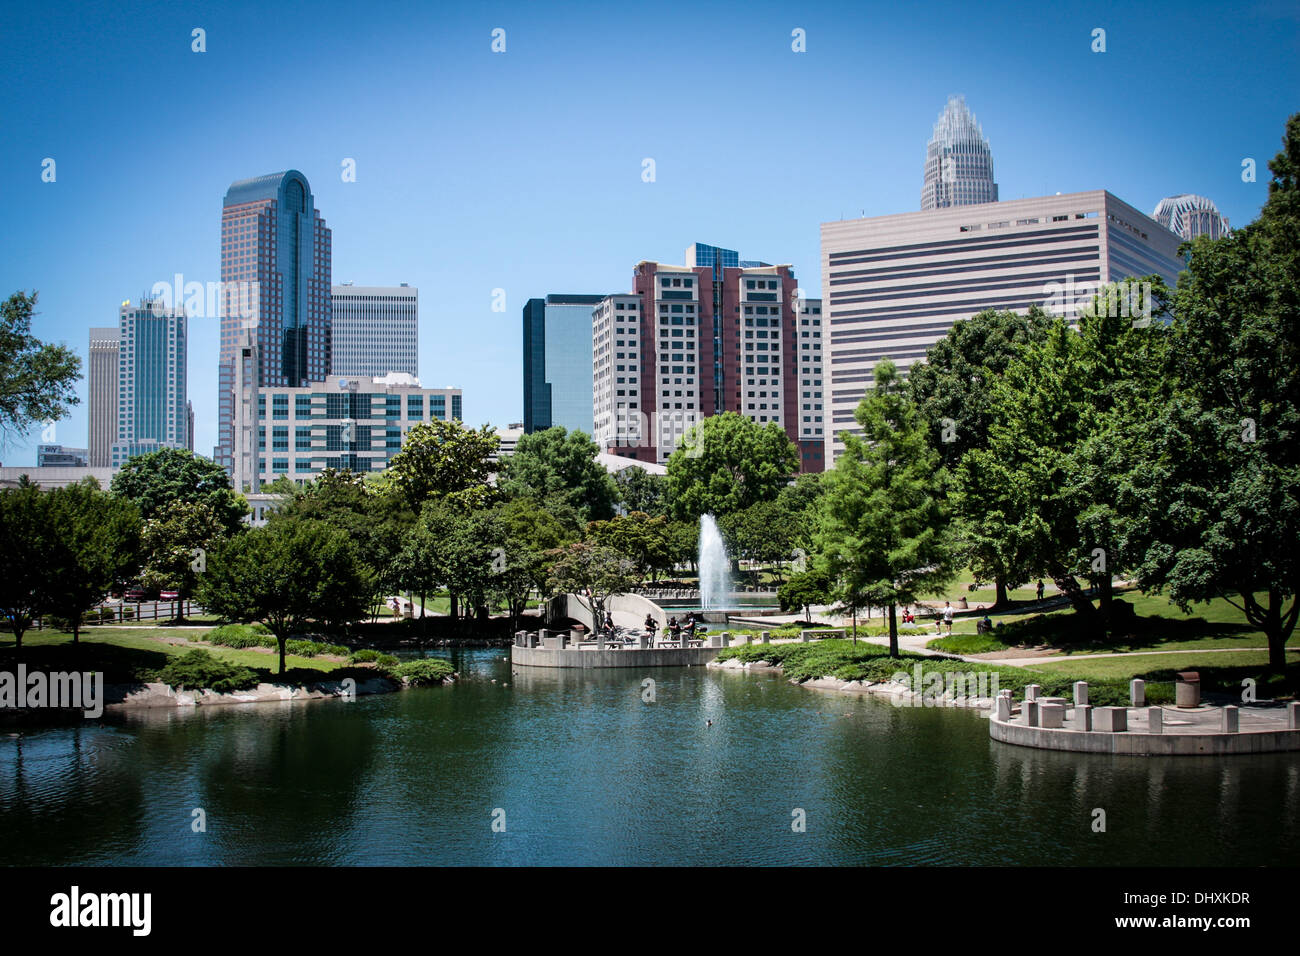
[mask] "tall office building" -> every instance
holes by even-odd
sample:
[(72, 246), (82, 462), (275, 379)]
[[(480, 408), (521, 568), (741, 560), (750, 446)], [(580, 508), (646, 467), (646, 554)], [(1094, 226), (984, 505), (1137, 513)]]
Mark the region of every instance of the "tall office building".
[(1163, 226), (1184, 240), (1190, 240), (1202, 235), (1217, 239), (1230, 234), (1228, 219), (1220, 214), (1215, 203), (1208, 198), (1192, 194), (1179, 194), (1162, 200), (1157, 206), (1152, 217)]
[(37, 468), (58, 467), (65, 467), (88, 468), (88, 449), (74, 448), (68, 448), (58, 444), (39, 444), (37, 448)]
[[(248, 445), (236, 449), (237, 386), (242, 364), (253, 357), (256, 366), (242, 371), (255, 375), (258, 386), (298, 387), (323, 380), (332, 369), (331, 233), (315, 206), (308, 182), (299, 171), (293, 170), (233, 182), (223, 199), (221, 252), (222, 306), (218, 385), (218, 439), (213, 458), (233, 473), (236, 455), (249, 456)], [(248, 441), (247, 425), (241, 440)]]
[(1035, 303), (1072, 321), (1102, 284), (1157, 274), (1172, 288), (1183, 265), (1177, 254), (1179, 237), (1104, 190), (827, 223), (821, 225), (822, 273), (827, 325), (828, 461), (843, 448), (838, 436), (842, 430), (859, 431), (852, 414), (870, 383), (875, 362), (888, 356), (904, 371), (950, 330), (953, 323), (987, 308), (1022, 311)]
[(975, 118), (967, 107), (963, 97), (951, 96), (937, 121), (927, 148), (921, 204), (922, 210), (998, 202), (998, 186), (994, 180), (992, 156), (989, 144)]
[(282, 476), (297, 482), (311, 480), (327, 468), (363, 473), (384, 470), (399, 451), (408, 432), (416, 423), (462, 418), (462, 391), (454, 388), (424, 388), (417, 379), (405, 373), (389, 373), (381, 377), (349, 377), (330, 375), (323, 381), (299, 387), (252, 387), (251, 380), (246, 383), (256, 430), (256, 456), (251, 474), (245, 474), (237, 460), (236, 479), (240, 487), (256, 493), (261, 485)]
[(596, 440), (606, 452), (650, 462), (664, 463), (687, 431), (705, 417), (729, 410), (762, 424), (775, 421), (798, 446), (803, 471), (822, 471), (824, 444), (820, 430), (821, 400), (821, 369), (820, 302), (805, 299), (797, 315), (797, 284), (789, 265), (731, 266), (726, 258), (710, 256), (722, 265), (670, 265), (644, 260), (635, 267), (633, 292), (604, 297), (592, 312), (593, 384)]
[(119, 467), (132, 457), (165, 447), (181, 449), (188, 447), (187, 378), (187, 318), (181, 306), (166, 306), (161, 298), (144, 298), (137, 307), (123, 302), (119, 316), (119, 347), (118, 406), (116, 436), (111, 448), (111, 466)]
[(394, 372), (418, 377), (418, 291), (404, 283), (397, 287), (379, 287), (344, 285), (333, 286), (331, 331), (332, 355), (331, 374), (356, 377), (381, 376)]
[(89, 334), (88, 371), (88, 460), (91, 467), (106, 468), (111, 466), (111, 449), (117, 433), (120, 331), (118, 327), (92, 327)]
[(529, 433), (556, 426), (591, 434), (593, 429), (593, 403), (590, 377), (592, 357), (592, 308), (605, 297), (591, 294), (553, 294), (528, 300), (523, 309), (523, 354), (524, 432)]

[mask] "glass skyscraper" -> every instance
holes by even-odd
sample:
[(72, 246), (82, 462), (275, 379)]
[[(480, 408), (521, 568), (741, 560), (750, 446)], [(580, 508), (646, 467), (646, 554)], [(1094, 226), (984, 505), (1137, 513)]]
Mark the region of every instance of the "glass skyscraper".
[(527, 434), (557, 425), (591, 434), (593, 429), (592, 352), (592, 310), (604, 295), (552, 294), (545, 297), (529, 299), (523, 309), (524, 427)]
[(119, 319), (119, 347), (117, 433), (111, 447), (112, 467), (119, 467), (132, 457), (165, 447), (184, 449), (189, 445), (186, 372), (187, 362), (187, 320), (183, 307), (167, 307), (161, 298), (143, 299), (138, 307), (122, 304)]
[(324, 380), (332, 369), (331, 233), (314, 204), (308, 181), (296, 169), (234, 182), (224, 196), (222, 216), (222, 306), (219, 363), (218, 440), (213, 459), (233, 471), (235, 455), (248, 452), (251, 434), (236, 435), (236, 364), (246, 346), (256, 358), (257, 385), (297, 387)]
[(921, 204), (922, 211), (949, 207), (998, 202), (998, 187), (993, 177), (993, 163), (989, 144), (975, 118), (965, 104), (964, 97), (951, 96), (937, 121), (927, 148)]

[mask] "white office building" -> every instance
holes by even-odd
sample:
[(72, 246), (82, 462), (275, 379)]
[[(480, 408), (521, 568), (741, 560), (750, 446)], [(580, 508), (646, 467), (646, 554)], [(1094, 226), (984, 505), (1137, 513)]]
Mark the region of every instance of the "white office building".
[(362, 377), (387, 375), (391, 371), (418, 377), (418, 290), (405, 284), (395, 287), (356, 286), (345, 284), (332, 286), (332, 355), (330, 372), (335, 375)]

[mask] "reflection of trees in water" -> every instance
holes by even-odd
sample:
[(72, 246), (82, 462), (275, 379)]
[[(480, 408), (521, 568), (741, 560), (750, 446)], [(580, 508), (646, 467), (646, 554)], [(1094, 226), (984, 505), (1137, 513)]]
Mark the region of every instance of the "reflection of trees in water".
[(137, 847), (145, 826), (144, 804), (136, 762), (136, 745), (131, 737), (100, 725), (87, 723), (66, 729), (25, 733), (15, 737), (0, 739), (0, 851), (0, 864), (11, 865), (98, 864), (120, 862)]
[[(210, 741), (198, 774), (200, 804), (207, 811), (207, 838), (212, 840), (218, 862), (230, 864), (328, 864), (359, 850), (343, 838), (359, 810), (358, 794), (374, 757), (375, 731), (369, 720), (348, 710), (359, 705), (340, 702), (292, 704), (272, 713), (225, 715), (217, 744)], [(218, 728), (208, 727), (211, 736)]]
[[(1300, 842), (1297, 812), (1300, 808), (1300, 754), (1224, 757), (1145, 757), (1052, 752), (988, 741), (994, 773), (991, 801), (1002, 808), (1023, 808), (1008, 821), (1029, 829), (1041, 824), (1059, 832), (1060, 843), (1055, 856), (1038, 862), (1134, 865), (1256, 865), (1292, 863)], [(1106, 811), (1106, 833), (1094, 833), (1091, 827), (1095, 808)], [(1054, 815), (1060, 823), (1045, 824)]]

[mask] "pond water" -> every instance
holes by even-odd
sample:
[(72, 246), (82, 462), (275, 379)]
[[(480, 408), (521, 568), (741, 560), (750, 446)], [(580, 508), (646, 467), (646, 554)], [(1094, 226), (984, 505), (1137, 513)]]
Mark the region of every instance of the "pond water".
[[(1300, 842), (1300, 754), (1231, 758), (1130, 758), (1034, 751), (994, 743), (980, 717), (963, 710), (896, 708), (884, 700), (803, 690), (774, 677), (692, 668), (651, 671), (512, 671), (499, 648), (446, 653), (464, 677), (454, 686), (342, 701), (213, 708), (193, 713), (138, 713), (98, 723), (0, 736), (0, 864), (611, 864), (939, 864), (1293, 865)], [(643, 679), (654, 679), (654, 703), (643, 702)], [(195, 808), (205, 815), (207, 832), (192, 832)], [(1097, 807), (1106, 812), (1106, 832), (1092, 829)]]

